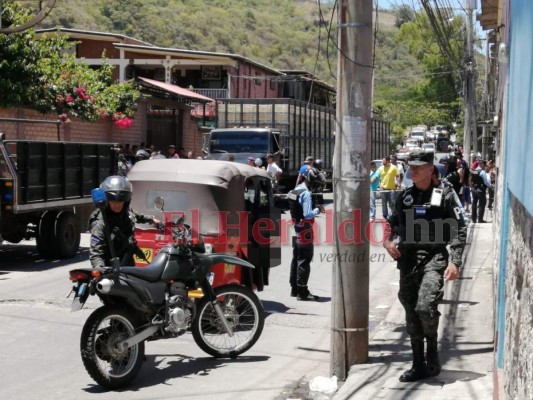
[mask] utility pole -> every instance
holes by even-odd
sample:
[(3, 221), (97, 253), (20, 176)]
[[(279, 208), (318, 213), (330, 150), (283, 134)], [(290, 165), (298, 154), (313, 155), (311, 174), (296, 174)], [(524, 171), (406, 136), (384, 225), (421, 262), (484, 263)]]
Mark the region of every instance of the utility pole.
[(482, 128), (483, 129), (482, 140), (482, 159), (488, 160), (489, 156), (488, 145), (489, 147), (490, 133), (490, 128), (488, 119), (490, 110), (489, 109), (489, 93), (488, 95), (489, 85), (488, 81), (489, 77), (490, 60), (489, 58), (490, 52), (489, 47), (489, 37), (490, 36), (486, 35), (485, 45), (486, 47), (485, 70), (485, 74), (483, 88), (483, 116), (484, 124)]
[(465, 0), (465, 7), (467, 16), (466, 23), (466, 30), (467, 44), (465, 64), (465, 125), (465, 131), (464, 148), (466, 152), (465, 157), (468, 162), (470, 162), (470, 146), (472, 150), (477, 155), (477, 133), (476, 94), (474, 49), (473, 30), (473, 11), (476, 7), (476, 0)]
[(338, 46), (336, 136), (334, 158), (334, 223), (337, 233), (333, 251), (334, 255), (332, 293), (331, 373), (342, 380), (346, 379), (351, 365), (368, 362), (369, 261), (369, 245), (365, 233), (365, 228), (369, 220), (369, 179), (372, 79), (373, 72), (372, 59), (373, 44), (372, 17), (372, 1), (364, 0), (340, 0), (338, 10)]

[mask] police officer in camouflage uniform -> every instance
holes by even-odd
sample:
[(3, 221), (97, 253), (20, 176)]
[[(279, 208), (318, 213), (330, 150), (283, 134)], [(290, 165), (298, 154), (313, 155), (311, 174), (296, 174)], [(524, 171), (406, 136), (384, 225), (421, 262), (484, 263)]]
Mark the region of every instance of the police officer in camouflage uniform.
[[(397, 262), (397, 266), (400, 271), (400, 286), (398, 296), (406, 312), (406, 327), (411, 340), (413, 359), (412, 368), (404, 372), (399, 379), (403, 382), (410, 382), (440, 374), (441, 367), (437, 349), (437, 341), (439, 317), (438, 305), (443, 297), (443, 280), (454, 280), (458, 275), (458, 270), (462, 263), (462, 255), (466, 240), (466, 225), (461, 205), (453, 188), (449, 185), (439, 188), (432, 182), (433, 158), (432, 153), (412, 152), (409, 165), (412, 173), (413, 185), (400, 194), (395, 204), (395, 209), (387, 221), (392, 229), (393, 235), (400, 239), (398, 243), (390, 237), (383, 244), (388, 252)], [(424, 354), (424, 338), (427, 346), (427, 350)], [(450, 255), (447, 249), (448, 244), (450, 248)]]
[[(152, 216), (139, 215), (129, 208), (132, 194), (132, 188), (131, 184), (125, 177), (119, 176), (110, 176), (103, 181), (100, 187), (104, 190), (107, 200), (107, 204), (104, 210), (106, 217), (109, 231), (116, 254), (122, 265), (134, 265), (133, 254), (143, 256), (138, 248), (134, 239), (134, 229), (135, 223), (149, 223), (158, 224), (161, 222)], [(89, 259), (93, 268), (107, 266), (111, 265), (111, 253), (106, 236), (104, 220), (101, 209), (97, 209), (90, 215), (88, 228), (91, 234)]]

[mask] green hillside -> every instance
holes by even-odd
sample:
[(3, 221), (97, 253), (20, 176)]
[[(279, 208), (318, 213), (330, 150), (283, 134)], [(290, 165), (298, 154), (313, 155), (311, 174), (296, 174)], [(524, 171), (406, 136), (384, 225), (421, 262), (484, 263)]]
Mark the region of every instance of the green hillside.
[[(280, 70), (306, 70), (335, 87), (337, 65), (336, 28), (337, 16), (333, 1), (297, 0), (58, 0), (55, 8), (38, 28), (48, 28), (58, 26), (82, 30), (119, 33), (151, 43), (157, 46), (238, 54)], [(415, 124), (434, 124), (458, 120), (461, 109), (458, 88), (457, 69), (442, 56), (425, 13), (417, 13), (407, 5), (394, 10), (381, 10), (373, 16), (377, 26), (375, 40), (373, 109), (390, 122), (398, 138), (402, 136), (405, 127)], [(454, 30), (452, 36), (458, 59), (462, 59), (462, 27), (464, 23), (460, 16), (455, 16), (449, 28)]]
[[(316, 0), (113, 0), (57, 0), (56, 7), (39, 27), (50, 27), (59, 26), (76, 29), (121, 33), (160, 46), (239, 54), (278, 69), (292, 69), (313, 72), (323, 80), (335, 85), (337, 47), (326, 37), (332, 21), (331, 36), (336, 39), (336, 13), (332, 16), (333, 2), (321, 1), (320, 9)], [(381, 12), (378, 16), (379, 27), (376, 46), (376, 76), (378, 85), (382, 76), (393, 71), (416, 70), (416, 63), (403, 47), (394, 42), (395, 26), (395, 15)], [(391, 85), (390, 75), (385, 83)], [(317, 58), (319, 42), (320, 52)]]

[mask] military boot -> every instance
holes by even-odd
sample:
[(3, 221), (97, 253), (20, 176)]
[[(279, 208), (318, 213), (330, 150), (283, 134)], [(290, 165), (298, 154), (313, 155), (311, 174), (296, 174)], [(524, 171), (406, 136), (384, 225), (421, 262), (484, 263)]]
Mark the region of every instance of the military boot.
[(438, 353), (437, 346), (437, 337), (433, 338), (426, 338), (427, 344), (427, 365), (426, 370), (428, 378), (439, 375), (441, 371), (441, 366)]
[(418, 339), (416, 340), (411, 340), (411, 344), (413, 355), (413, 363), (411, 369), (407, 370), (400, 376), (399, 380), (402, 382), (413, 382), (422, 379), (426, 378), (426, 365), (424, 355), (424, 343), (423, 339)]

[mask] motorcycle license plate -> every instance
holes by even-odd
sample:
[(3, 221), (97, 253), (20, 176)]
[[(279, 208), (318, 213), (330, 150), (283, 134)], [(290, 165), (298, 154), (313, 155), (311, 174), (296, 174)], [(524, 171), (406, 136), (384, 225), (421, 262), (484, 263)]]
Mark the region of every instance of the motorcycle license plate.
[(86, 291), (88, 290), (88, 284), (86, 283), (82, 283), (84, 284), (79, 285), (76, 290), (75, 296), (71, 305), (71, 312), (73, 312), (78, 311), (82, 309), (87, 299)]

